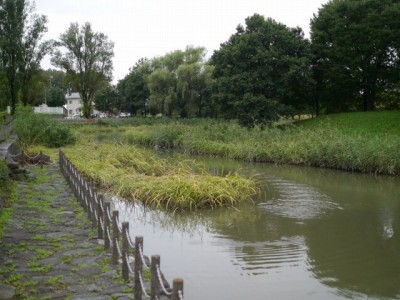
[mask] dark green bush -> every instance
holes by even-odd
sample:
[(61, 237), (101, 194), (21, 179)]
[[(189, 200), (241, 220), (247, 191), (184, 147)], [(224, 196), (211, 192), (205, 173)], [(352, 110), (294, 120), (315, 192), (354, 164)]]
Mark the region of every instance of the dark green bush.
[(59, 147), (74, 143), (76, 139), (72, 132), (69, 128), (48, 116), (34, 113), (30, 107), (19, 107), (17, 111), (16, 118), (14, 126), (14, 130), (18, 137), (18, 142), (22, 148), (26, 148), (32, 145), (39, 144), (51, 147)]
[(9, 170), (4, 160), (0, 160), (0, 189), (6, 187), (7, 184), (9, 180)]

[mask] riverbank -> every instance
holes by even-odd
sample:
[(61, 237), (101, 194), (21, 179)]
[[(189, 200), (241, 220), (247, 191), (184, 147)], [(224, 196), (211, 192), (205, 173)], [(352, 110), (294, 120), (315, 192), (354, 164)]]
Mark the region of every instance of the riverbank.
[(113, 139), (119, 142), (165, 149), (174, 149), (187, 154), (213, 156), (253, 162), (268, 162), (276, 164), (289, 164), (320, 167), (368, 173), (392, 175), (400, 175), (400, 154), (398, 150), (400, 146), (400, 111), (387, 111), (383, 112), (347, 113), (323, 116), (309, 120), (283, 124), (264, 129), (260, 128), (249, 129), (241, 127), (236, 123), (219, 120), (193, 119), (189, 120), (171, 119), (143, 119), (137, 118), (119, 123), (114, 120), (100, 122), (105, 126), (80, 128), (76, 128), (77, 134), (86, 135), (94, 134), (101, 139)]
[(4, 236), (0, 243), (0, 299), (133, 299), (133, 293), (132, 284), (127, 284), (123, 282), (118, 270), (113, 268), (110, 262), (110, 254), (104, 251), (91, 228), (85, 213), (76, 200), (58, 169), (57, 164), (52, 164), (42, 169), (36, 167), (28, 169), (34, 179), (22, 182), (17, 182), (8, 211), (10, 215), (8, 223), (3, 228)]

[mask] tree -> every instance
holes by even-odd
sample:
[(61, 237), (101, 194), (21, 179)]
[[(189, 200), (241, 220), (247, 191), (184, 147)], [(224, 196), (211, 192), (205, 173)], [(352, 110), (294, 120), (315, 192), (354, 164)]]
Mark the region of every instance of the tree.
[(11, 101), (11, 107), (14, 114), (18, 98), (18, 92), (21, 92), (23, 102), (25, 105), (29, 102), (28, 95), (28, 91), (32, 85), (31, 81), (34, 74), (39, 68), (40, 62), (43, 58), (51, 49), (51, 41), (40, 42), (47, 29), (46, 25), (47, 21), (47, 16), (34, 14), (35, 6), (24, 0), (4, 0), (0, 2), (0, 52), (2, 64), (6, 75), (9, 94)]
[(150, 92), (150, 100), (149, 105), (151, 110), (161, 113), (167, 116), (192, 117), (198, 117), (203, 115), (209, 111), (209, 102), (210, 97), (209, 88), (211, 81), (212, 67), (205, 62), (205, 48), (199, 47), (188, 47), (183, 51), (179, 50), (169, 53), (162, 57), (156, 58), (151, 61), (152, 72), (147, 78), (147, 85)]
[(25, 1), (23, 0), (5, 0), (0, 2), (0, 44), (2, 64), (6, 76), (9, 95), (11, 100), (11, 111), (13, 115), (15, 112), (17, 101), (17, 95), (19, 86), (17, 81), (18, 67), (21, 57), (21, 43), (23, 34)]
[(331, 0), (320, 9), (311, 22), (311, 35), (315, 77), (317, 81), (317, 95), (327, 111), (362, 110), (371, 110), (375, 108), (377, 95), (394, 87), (400, 78), (399, 66), (400, 26), (400, 2), (393, 0)]
[(116, 87), (111, 85), (108, 85), (99, 92), (95, 97), (95, 106), (97, 110), (104, 112), (113, 112), (114, 110), (118, 110), (120, 101), (117, 89)]
[(289, 28), (271, 19), (266, 19), (262, 16), (255, 14), (245, 20), (246, 27), (239, 25), (236, 33), (212, 55), (211, 62), (214, 66), (214, 82), (213, 97), (219, 106), (219, 110), (224, 117), (231, 119), (238, 119), (241, 124), (250, 127), (257, 125), (264, 125), (276, 120), (282, 114), (286, 113), (291, 108), (304, 109), (308, 102), (310, 86), (312, 85), (310, 65), (310, 53), (309, 44), (300, 28)]
[(118, 90), (120, 94), (120, 98), (122, 101), (121, 106), (121, 110), (128, 111), (133, 115), (138, 114), (136, 113), (145, 114), (147, 107), (147, 102), (150, 96), (150, 92), (147, 85), (148, 77), (152, 71), (151, 61), (145, 58), (142, 58), (131, 68), (129, 74), (123, 79), (118, 83)]
[(83, 116), (87, 118), (91, 115), (93, 101), (97, 93), (102, 90), (103, 86), (108, 84), (111, 80), (112, 74), (112, 58), (114, 54), (113, 50), (114, 46), (113, 42), (109, 41), (107, 36), (102, 33), (93, 32), (90, 23), (86, 23), (79, 29), (78, 23), (71, 23), (69, 29), (64, 33), (60, 35), (60, 41), (56, 44), (65, 48), (68, 52), (64, 54), (58, 49), (52, 59), (52, 63), (56, 66), (61, 68), (66, 71), (67, 79), (71, 84), (73, 89), (77, 90), (81, 97), (83, 104)]

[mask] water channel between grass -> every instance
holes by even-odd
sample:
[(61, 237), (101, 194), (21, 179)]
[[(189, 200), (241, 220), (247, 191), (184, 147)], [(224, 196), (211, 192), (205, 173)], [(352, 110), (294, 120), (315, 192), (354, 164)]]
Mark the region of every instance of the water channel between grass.
[(167, 278), (183, 277), (185, 281), (185, 299), (341, 299), (345, 298), (362, 299), (395, 299), (400, 297), (400, 187), (400, 178), (349, 173), (322, 169), (241, 163), (232, 161), (200, 159), (214, 173), (238, 170), (243, 174), (254, 176), (262, 190), (261, 197), (236, 209), (205, 210), (189, 213), (172, 213), (146, 208), (117, 201), (116, 205), (121, 214), (121, 220), (129, 220), (131, 235), (144, 235), (144, 251), (149, 254), (160, 254), (162, 259), (161, 264)]

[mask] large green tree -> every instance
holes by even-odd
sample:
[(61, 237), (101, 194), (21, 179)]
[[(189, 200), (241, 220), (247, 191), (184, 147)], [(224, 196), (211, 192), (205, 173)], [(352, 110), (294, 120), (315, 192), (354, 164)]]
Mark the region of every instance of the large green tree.
[(149, 108), (154, 112), (161, 113), (167, 116), (192, 117), (198, 117), (203, 116), (210, 111), (210, 95), (209, 91), (213, 66), (208, 65), (205, 59), (205, 48), (199, 47), (188, 47), (183, 51), (179, 50), (168, 53), (162, 57), (154, 58), (151, 62), (152, 73), (147, 78), (147, 84), (150, 94)]
[(22, 0), (4, 0), (0, 2), (0, 53), (2, 66), (7, 82), (8, 92), (11, 102), (12, 113), (14, 113), (18, 99), (18, 93), (20, 93), (22, 100), (25, 105), (30, 101), (28, 92), (32, 87), (32, 79), (37, 71), (40, 69), (40, 63), (43, 58), (51, 49), (51, 41), (46, 41), (42, 42), (43, 35), (47, 30), (47, 17), (43, 15), (39, 15), (35, 13), (35, 6), (28, 1)]
[(0, 49), (2, 64), (7, 82), (9, 96), (11, 101), (11, 108), (13, 115), (16, 108), (19, 85), (17, 79), (18, 71), (18, 67), (21, 60), (21, 46), (24, 27), (25, 4), (25, 0), (5, 0), (0, 2)]
[(331, 0), (320, 9), (311, 22), (311, 35), (315, 76), (317, 83), (317, 98), (321, 104), (328, 112), (360, 109), (371, 110), (375, 108), (377, 95), (385, 92), (396, 91), (395, 87), (400, 78), (399, 60), (400, 38), (400, 2), (396, 0)]
[(264, 125), (276, 120), (279, 116), (295, 109), (304, 109), (310, 96), (309, 91), (312, 83), (310, 67), (310, 47), (300, 28), (289, 28), (282, 24), (276, 22), (270, 18), (266, 19), (262, 15), (255, 14), (245, 20), (245, 27), (239, 25), (235, 34), (230, 37), (228, 41), (222, 44), (220, 49), (215, 51), (210, 62), (215, 66), (214, 75), (215, 80), (213, 96), (219, 107), (219, 111), (227, 118), (238, 119), (241, 124), (250, 127), (257, 125)]
[(73, 89), (78, 91), (81, 97), (83, 105), (83, 115), (87, 118), (91, 115), (93, 101), (95, 97), (111, 80), (113, 67), (112, 62), (114, 45), (105, 34), (93, 31), (90, 23), (86, 23), (80, 28), (77, 23), (72, 23), (67, 31), (60, 35), (60, 40), (57, 45), (65, 48), (68, 51), (65, 53), (60, 50), (56, 51), (52, 59), (52, 63), (56, 66), (61, 68), (66, 71), (67, 79), (71, 84)]
[(129, 74), (123, 79), (119, 81), (118, 85), (118, 89), (121, 101), (120, 110), (129, 111), (132, 115), (139, 114), (145, 114), (146, 112), (148, 101), (150, 94), (147, 84), (147, 80), (152, 71), (151, 61), (145, 58), (142, 58), (131, 68)]

